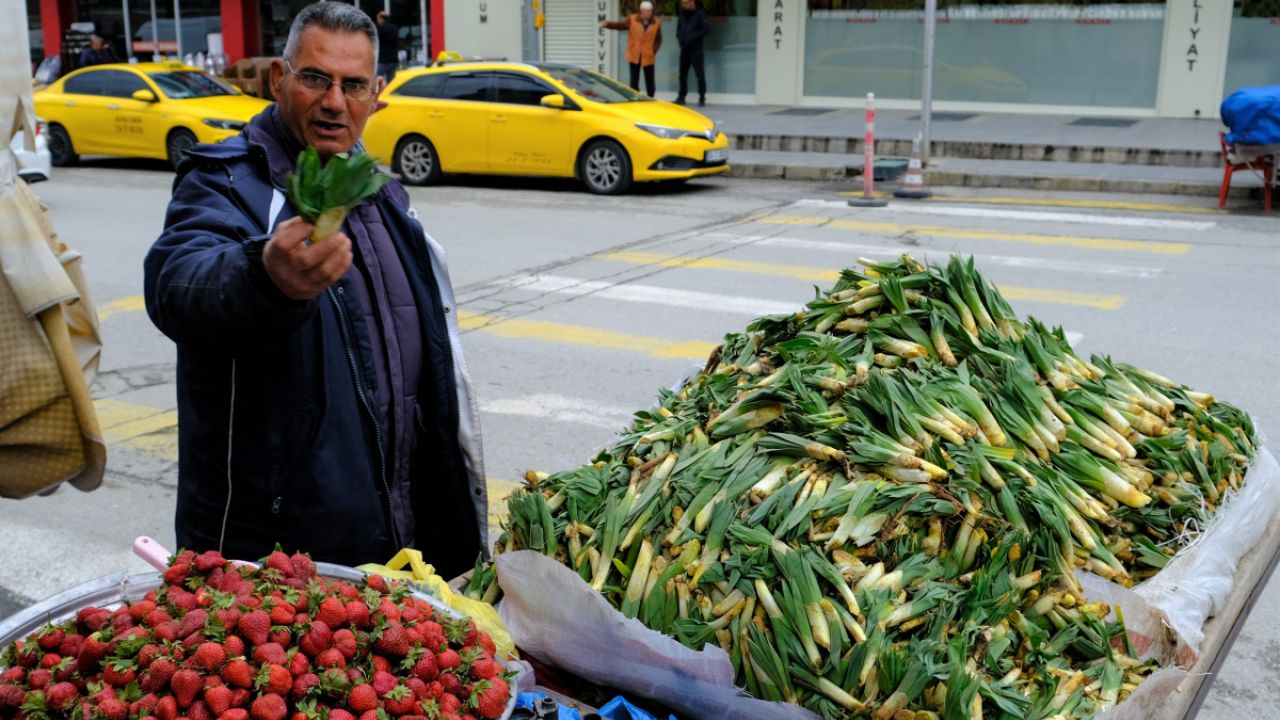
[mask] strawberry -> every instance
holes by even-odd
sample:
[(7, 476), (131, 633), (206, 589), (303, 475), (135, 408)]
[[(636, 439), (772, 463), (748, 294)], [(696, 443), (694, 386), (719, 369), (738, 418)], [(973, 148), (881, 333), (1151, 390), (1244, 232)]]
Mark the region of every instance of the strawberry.
[(232, 708), (241, 708), (246, 706), (249, 704), (252, 697), (249, 690), (241, 688), (233, 689), (232, 702)]
[(290, 698), (296, 703), (301, 702), (311, 694), (313, 689), (320, 685), (320, 678), (313, 673), (306, 673), (294, 679), (290, 691)]
[(333, 645), (345, 658), (349, 660), (354, 657), (358, 650), (358, 642), (355, 634), (350, 629), (344, 628), (333, 633)]
[(195, 594), (187, 591), (179, 587), (171, 587), (167, 595), (168, 601), (173, 608), (180, 611), (178, 614), (195, 610), (197, 606), (197, 600)]
[(69, 712), (79, 698), (79, 693), (76, 687), (70, 682), (60, 682), (55, 684), (46, 691), (45, 696), (46, 706), (51, 710), (58, 713)]
[(226, 684), (235, 688), (250, 688), (253, 684), (253, 668), (244, 658), (234, 658), (223, 666), (221, 676)]
[(160, 698), (154, 710), (154, 714), (158, 720), (176, 720), (178, 713), (177, 701), (173, 696), (169, 695)]
[(255, 648), (253, 656), (254, 661), (260, 664), (265, 664), (272, 663), (282, 665), (287, 664), (288, 659), (284, 649), (281, 645), (269, 642)]
[(266, 694), (254, 700), (250, 707), (250, 715), (253, 720), (284, 720), (288, 713), (286, 704), (283, 698), (277, 694)]
[(439, 673), (439, 669), (437, 663), (436, 655), (429, 650), (424, 650), (423, 654), (413, 666), (411, 671), (413, 675), (427, 682), (435, 680)]
[(439, 649), (447, 643), (447, 639), (443, 628), (439, 623), (429, 620), (421, 623), (419, 627), (424, 637), (424, 645), (433, 649)]
[(164, 571), (164, 579), (165, 583), (171, 586), (179, 586), (185, 582), (191, 571), (191, 565), (188, 563), (178, 563), (176, 562)]
[(36, 643), (39, 648), (47, 653), (53, 652), (57, 650), (65, 637), (64, 631), (52, 625), (47, 625), (36, 633)]
[(299, 643), (299, 648), (309, 656), (314, 658), (322, 652), (332, 647), (333, 635), (328, 625), (322, 621), (316, 620), (311, 622), (310, 628), (302, 637)]
[(462, 683), (459, 677), (451, 673), (444, 673), (439, 676), (438, 680), (441, 684), (445, 694), (460, 697), (464, 692)]
[(355, 720), (355, 716), (351, 713), (343, 709), (336, 708), (330, 710), (328, 716), (328, 720)]
[(288, 668), (293, 676), (298, 677), (311, 671), (311, 664), (310, 660), (305, 653), (300, 652), (296, 652), (289, 661)]
[(228, 711), (232, 707), (233, 695), (233, 690), (224, 684), (206, 688), (203, 695), (203, 698), (209, 709), (215, 717), (219, 717)]
[(228, 657), (244, 656), (246, 649), (246, 643), (239, 636), (233, 635), (228, 635), (223, 644)]
[(420, 611), (415, 607), (408, 607), (401, 611), (401, 621), (405, 624), (416, 624), (422, 619)]
[(456, 715), (461, 709), (462, 702), (455, 695), (446, 693), (440, 696), (438, 702), (442, 713), (447, 714), (452, 714)]
[(419, 700), (427, 699), (429, 694), (429, 686), (422, 679), (415, 677), (410, 677), (404, 682), (414, 694), (415, 698)]
[(179, 707), (183, 709), (188, 708), (203, 689), (203, 678), (196, 671), (189, 669), (181, 669), (174, 674), (170, 682), (171, 689)]
[(372, 627), (371, 617), (368, 606), (363, 602), (359, 600), (352, 600), (347, 602), (344, 608), (346, 612), (347, 621), (353, 626), (359, 629), (368, 629)]
[(274, 605), (270, 611), (270, 616), (272, 624), (277, 625), (288, 625), (293, 623), (296, 618), (296, 608), (291, 604), (281, 600)]
[(320, 669), (337, 668), (345, 668), (346, 664), (346, 659), (342, 653), (336, 648), (330, 648), (318, 654), (315, 658), (315, 666)]
[(18, 710), (26, 701), (26, 692), (20, 687), (16, 685), (4, 684), (0, 684), (0, 715), (6, 716)]
[(317, 619), (323, 622), (331, 628), (337, 628), (347, 624), (348, 620), (346, 606), (342, 599), (335, 597), (329, 597), (322, 601), (317, 609), (315, 615)]
[(155, 692), (159, 692), (169, 687), (170, 682), (178, 669), (176, 663), (168, 658), (162, 657), (152, 662), (148, 669), (151, 688), (143, 688)]
[(448, 648), (437, 654), (436, 659), (437, 666), (441, 672), (447, 671), (457, 668), (461, 665), (461, 659), (457, 651), (453, 650), (452, 648)]
[(500, 717), (504, 711), (509, 698), (510, 692), (506, 682), (499, 678), (495, 678), (484, 683), (483, 689), (477, 688), (480, 692), (478, 699), (472, 698), (479, 717), (488, 720), (493, 720)]
[(135, 660), (116, 660), (107, 663), (103, 669), (102, 680), (112, 687), (122, 688), (135, 681), (137, 676)]
[(379, 575), (371, 575), (366, 578), (366, 586), (380, 593), (386, 593), (389, 589), (385, 578)]
[(268, 663), (261, 667), (255, 682), (256, 687), (267, 693), (273, 693), (279, 695), (283, 695), (289, 692), (293, 684), (293, 677), (286, 668), (279, 664), (273, 663)]
[(73, 633), (65, 635), (62, 643), (58, 646), (57, 652), (64, 657), (78, 657), (85, 640), (84, 636), (77, 633)]
[(416, 698), (411, 690), (406, 685), (398, 685), (384, 696), (384, 709), (393, 716), (402, 716), (412, 713), (416, 708)]
[(376, 671), (391, 672), (393, 669), (391, 662), (386, 658), (373, 652), (370, 656), (372, 660), (373, 669)]
[(154, 635), (156, 640), (160, 642), (173, 642), (177, 640), (177, 632), (181, 623), (175, 620), (171, 620), (157, 624), (154, 629)]
[(156, 611), (157, 606), (154, 600), (143, 599), (127, 606), (130, 616), (137, 622), (145, 622), (145, 618), (152, 612)]
[(22, 683), (25, 679), (27, 675), (26, 669), (21, 667), (14, 667), (0, 672), (0, 684), (12, 684), (16, 685)]
[(204, 573), (208, 573), (213, 570), (225, 567), (227, 562), (217, 550), (211, 550), (198, 555), (195, 559), (193, 565), (197, 572)]
[(307, 555), (300, 553), (295, 553), (290, 559), (290, 563), (293, 569), (293, 577), (306, 580), (316, 577), (317, 572), (315, 563)]
[(203, 631), (205, 625), (208, 620), (208, 611), (201, 609), (193, 609), (182, 618), (176, 633), (179, 638), (186, 638), (198, 631)]
[(195, 701), (187, 711), (186, 716), (189, 720), (215, 720), (215, 716), (203, 699)]
[(488, 658), (481, 658), (472, 664), (470, 671), (471, 677), (482, 680), (491, 680), (499, 675), (503, 670), (502, 666), (495, 660)]
[(189, 664), (196, 668), (212, 673), (218, 673), (227, 660), (227, 651), (221, 644), (214, 642), (205, 642), (198, 646), (195, 652), (189, 660)]
[(105, 720), (127, 720), (129, 713), (129, 707), (125, 702), (113, 697), (102, 700), (98, 704), (98, 712), (100, 712)]
[(254, 610), (241, 616), (238, 621), (237, 626), (241, 636), (251, 645), (257, 646), (268, 642), (268, 637), (271, 627), (271, 616), (263, 610)]
[(378, 710), (369, 710), (364, 712), (359, 716), (359, 720), (380, 720)]
[(385, 627), (382, 634), (375, 643), (375, 647), (379, 653), (397, 658), (406, 656), (411, 648), (404, 629), (398, 622), (393, 622)]
[(372, 685), (368, 684), (359, 684), (352, 688), (349, 694), (347, 702), (349, 708), (357, 713), (362, 713), (369, 710), (376, 710), (378, 703), (378, 694)]
[(43, 690), (53, 683), (53, 678), (52, 673), (48, 670), (43, 668), (39, 668), (34, 670), (30, 671), (28, 678), (28, 684), (31, 689)]
[(217, 720), (249, 720), (249, 712), (241, 708), (232, 708), (219, 716)]
[(291, 645), (293, 641), (293, 634), (288, 626), (276, 626), (273, 630), (269, 638), (270, 642), (274, 643), (281, 646)]
[(263, 564), (265, 569), (272, 569), (278, 571), (282, 578), (289, 578), (295, 576), (295, 571), (290, 557), (281, 551), (277, 549), (268, 556)]
[(239, 610), (234, 608), (222, 609), (214, 611), (217, 617), (226, 632), (233, 632), (237, 627), (238, 621), (241, 614)]
[(389, 672), (381, 671), (376, 671), (372, 680), (372, 684), (378, 696), (382, 697), (395, 688), (398, 683), (397, 678)]

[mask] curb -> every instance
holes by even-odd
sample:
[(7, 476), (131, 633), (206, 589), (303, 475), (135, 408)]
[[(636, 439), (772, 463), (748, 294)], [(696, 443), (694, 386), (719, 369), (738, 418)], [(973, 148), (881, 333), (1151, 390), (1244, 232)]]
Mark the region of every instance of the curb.
[[(1021, 189), (1056, 192), (1106, 192), (1217, 197), (1220, 186), (1216, 183), (1208, 183), (1087, 177), (964, 173), (934, 169), (925, 170), (926, 184), (930, 186)], [(861, 168), (841, 165), (790, 165), (774, 163), (738, 163), (732, 164), (727, 176), (740, 178), (802, 180), (807, 181), (837, 181), (861, 176)], [(1233, 186), (1227, 197), (1239, 199), (1260, 197), (1260, 187)]]
[[(1216, 150), (1171, 150), (1165, 149), (1006, 143), (971, 141), (945, 141), (933, 140), (929, 156), (971, 159), (1047, 161), (1183, 167), (1221, 167), (1221, 153)], [(863, 139), (850, 137), (804, 136), (734, 134), (730, 136), (731, 149), (791, 152), (858, 154), (862, 152)], [(877, 156), (909, 156), (912, 149), (912, 139), (876, 138)]]

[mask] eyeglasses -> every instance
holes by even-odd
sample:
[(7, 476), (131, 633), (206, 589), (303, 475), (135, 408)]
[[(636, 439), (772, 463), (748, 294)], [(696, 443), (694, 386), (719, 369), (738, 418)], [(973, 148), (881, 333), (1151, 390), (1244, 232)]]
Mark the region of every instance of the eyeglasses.
[[(286, 67), (298, 80), (303, 89), (309, 92), (317, 94), (327, 94), (334, 83), (333, 78), (323, 74), (307, 71), (296, 71), (286, 59), (285, 63)], [(345, 97), (349, 100), (360, 102), (367, 100), (371, 95), (373, 90), (372, 86), (368, 81), (359, 79), (344, 79), (339, 84)]]

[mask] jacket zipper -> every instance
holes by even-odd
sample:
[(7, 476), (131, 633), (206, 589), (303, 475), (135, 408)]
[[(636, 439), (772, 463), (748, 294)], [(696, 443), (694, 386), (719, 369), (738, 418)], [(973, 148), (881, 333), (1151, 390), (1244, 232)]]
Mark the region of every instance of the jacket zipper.
[(379, 462), (379, 476), (384, 494), (383, 510), (392, 534), (392, 538), (397, 548), (404, 548), (391, 506), (391, 492), (387, 478), (386, 467), (386, 456), (382, 431), (376, 414), (370, 401), (351, 343), (347, 316), (331, 286), (326, 291), (339, 316), (339, 325), (345, 351), (361, 403), (374, 428), (376, 445)]

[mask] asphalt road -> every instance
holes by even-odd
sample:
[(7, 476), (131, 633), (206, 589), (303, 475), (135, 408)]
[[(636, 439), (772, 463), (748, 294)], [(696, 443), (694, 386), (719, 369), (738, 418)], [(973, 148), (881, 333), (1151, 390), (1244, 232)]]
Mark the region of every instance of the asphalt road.
[[(924, 203), (873, 210), (849, 209), (835, 187), (792, 182), (709, 180), (676, 187), (646, 188), (623, 198), (590, 197), (566, 182), (460, 180), (439, 188), (410, 191), (427, 229), (447, 250), (465, 328), (464, 342), (482, 407), (487, 470), (496, 497), (528, 468), (553, 471), (583, 463), (638, 410), (651, 404), (657, 388), (674, 384), (727, 332), (742, 328), (752, 316), (795, 308), (858, 256), (890, 257), (903, 252), (938, 260), (953, 252), (973, 254), (981, 270), (1000, 284), (1018, 311), (1064, 327), (1082, 352), (1105, 353), (1163, 374), (1251, 409), (1264, 429), (1280, 427), (1278, 278), (1277, 219), (1212, 212), (1201, 201), (1176, 198), (1054, 197), (1032, 193), (971, 196), (955, 193)], [(161, 227), (173, 175), (157, 165), (116, 162), (56, 171), (54, 180), (34, 188), (50, 207), (61, 237), (82, 254), (103, 322), (105, 348), (94, 394), (111, 450), (107, 483), (91, 495), (65, 489), (48, 498), (0, 502), (0, 616), (71, 585), (120, 568), (145, 569), (128, 552), (133, 537), (148, 534), (171, 546), (176, 457), (173, 345), (150, 325), (140, 301), (142, 257)], [(1270, 717), (1280, 702), (1280, 587), (1278, 580), (1262, 596), (1201, 713), (1204, 718)]]

